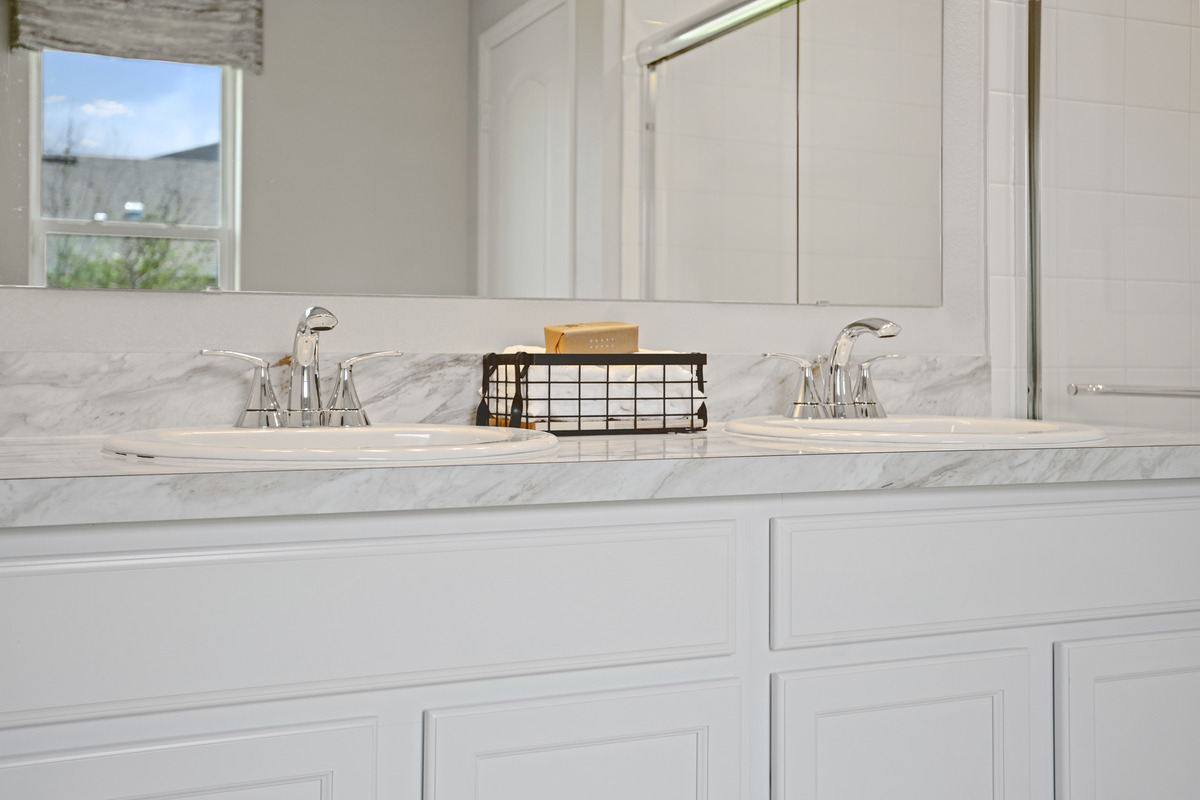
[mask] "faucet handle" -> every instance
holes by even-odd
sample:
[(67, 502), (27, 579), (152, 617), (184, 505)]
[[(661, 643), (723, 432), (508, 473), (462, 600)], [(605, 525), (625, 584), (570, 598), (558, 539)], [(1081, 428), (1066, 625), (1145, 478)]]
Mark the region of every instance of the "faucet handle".
[(873, 380), (870, 371), (870, 365), (881, 360), (901, 358), (905, 356), (898, 354), (889, 354), (874, 357), (863, 361), (859, 364), (859, 373), (854, 398), (854, 403), (859, 417), (868, 418), (883, 418), (887, 415), (875, 392)]
[[(828, 416), (828, 409), (819, 399), (819, 394), (816, 377), (814, 373), (814, 362), (800, 357), (787, 354), (773, 353), (763, 353), (765, 358), (778, 358), (791, 361), (800, 365), (801, 369), (801, 375), (797, 398), (789, 412), (784, 415), (796, 419), (813, 419), (824, 418)], [(815, 362), (819, 365), (821, 358)]]
[(401, 351), (390, 350), (366, 353), (351, 357), (340, 362), (337, 376), (326, 413), (326, 425), (336, 427), (356, 427), (369, 425), (370, 423), (358, 397), (353, 380), (352, 370), (354, 365), (362, 361), (382, 357), (391, 357), (403, 355)]
[(264, 428), (281, 427), (283, 423), (278, 402), (275, 396), (268, 371), (269, 363), (260, 357), (234, 351), (207, 349), (202, 349), (199, 354), (207, 356), (223, 356), (236, 358), (250, 362), (254, 366), (255, 370), (251, 380), (250, 393), (244, 409), (235, 423), (235, 427), (248, 428)]

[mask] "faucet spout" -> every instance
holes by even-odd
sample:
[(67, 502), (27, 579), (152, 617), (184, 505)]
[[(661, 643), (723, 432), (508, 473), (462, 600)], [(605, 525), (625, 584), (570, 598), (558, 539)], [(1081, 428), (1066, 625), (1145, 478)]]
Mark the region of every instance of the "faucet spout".
[(827, 382), (827, 402), (833, 416), (839, 418), (856, 417), (854, 379), (849, 366), (854, 344), (861, 333), (869, 333), (880, 338), (889, 338), (898, 335), (902, 329), (897, 323), (881, 318), (864, 318), (851, 323), (842, 329), (835, 341), (830, 359), (830, 373)]
[(296, 329), (290, 369), (290, 381), (286, 417), (288, 427), (313, 427), (323, 424), (319, 377), (319, 333), (334, 328), (337, 323), (336, 317), (324, 307), (314, 306), (305, 310)]
[(880, 338), (891, 338), (901, 333), (901, 328), (897, 323), (881, 318), (864, 318), (851, 323), (842, 329), (835, 342), (831, 356), (831, 365), (842, 366), (848, 366), (854, 344), (859, 335), (865, 332)]

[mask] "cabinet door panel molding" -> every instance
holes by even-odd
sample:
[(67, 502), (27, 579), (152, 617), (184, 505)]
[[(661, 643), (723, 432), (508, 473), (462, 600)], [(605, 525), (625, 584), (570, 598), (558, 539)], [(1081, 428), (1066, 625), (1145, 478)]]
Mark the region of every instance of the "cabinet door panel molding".
[(740, 682), (727, 680), (431, 711), (426, 713), (425, 800), (477, 800), (484, 797), (508, 800), (553, 800), (565, 797), (581, 800), (621, 797), (625, 800), (701, 800), (741, 797), (740, 757)]
[(1200, 503), (1188, 501), (1063, 504), (777, 518), (772, 520), (772, 648), (781, 649), (932, 634), (1200, 609), (1200, 586), (1193, 566), (1200, 561), (1200, 538), (1194, 535)]
[(1200, 713), (1200, 630), (1174, 633), (1120, 637), (1059, 643), (1055, 647), (1057, 797), (1061, 800), (1102, 800), (1141, 796), (1158, 800), (1188, 800), (1200, 796)]
[(1016, 650), (782, 673), (772, 676), (772, 800), (819, 800), (846, 797), (886, 797), (896, 800), (1028, 800), (1030, 793), (1029, 667), (1027, 652)]

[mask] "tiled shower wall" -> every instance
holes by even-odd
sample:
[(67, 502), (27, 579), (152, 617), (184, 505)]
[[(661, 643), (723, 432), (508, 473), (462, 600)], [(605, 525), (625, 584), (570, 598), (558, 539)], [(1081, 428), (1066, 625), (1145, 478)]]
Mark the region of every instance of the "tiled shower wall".
[[(659, 68), (656, 124), (656, 245), (652, 297), (901, 306), (938, 303), (940, 280), (941, 0), (809, 0), (663, 63)], [(625, 6), (625, 232), (637, 234), (640, 116), (637, 102), (640, 70), (633, 55), (640, 40), (708, 3), (631, 0)], [(637, 240), (626, 242), (623, 270), (628, 291), (637, 279)]]
[(654, 296), (768, 302), (794, 302), (796, 295), (797, 150), (796, 43), (796, 8), (790, 8), (664, 63), (659, 70), (659, 101), (656, 122), (656, 259)]
[(1195, 0), (1046, 0), (1043, 12), (1042, 81), (1042, 171), (1043, 411), (1044, 417), (1178, 429), (1200, 429), (1200, 402), (1185, 399), (1067, 395), (1067, 383), (1114, 383), (1156, 386), (1187, 386), (1200, 381), (1200, 7)]
[[(791, 8), (660, 65), (656, 135), (656, 266), (651, 295), (676, 299), (795, 302), (796, 291), (796, 9)], [(711, 0), (626, 0), (625, 13), (623, 94), (624, 148), (622, 275), (625, 296), (634, 296), (639, 276), (640, 85), (642, 71), (634, 56), (639, 41), (711, 5)]]
[(942, 0), (808, 0), (797, 7), (799, 32), (798, 127), (799, 276), (801, 302), (903, 306), (937, 304), (941, 296), (941, 205), (943, 26)]

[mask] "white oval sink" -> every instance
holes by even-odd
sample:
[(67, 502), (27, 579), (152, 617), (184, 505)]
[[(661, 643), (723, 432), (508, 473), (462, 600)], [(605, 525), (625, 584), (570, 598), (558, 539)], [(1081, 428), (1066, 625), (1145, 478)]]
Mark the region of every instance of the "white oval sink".
[(1104, 432), (1096, 428), (1081, 424), (1035, 420), (947, 416), (893, 416), (875, 419), (838, 419), (800, 420), (779, 416), (766, 416), (739, 419), (726, 423), (725, 430), (733, 434), (778, 440), (806, 440), (810, 442), (880, 444), (911, 444), (981, 446), (1015, 446), (1060, 445), (1098, 442), (1107, 438)]
[(142, 463), (156, 459), (180, 463), (250, 462), (288, 465), (373, 464), (401, 464), (517, 457), (552, 450), (557, 446), (556, 436), (546, 432), (523, 429), (411, 423), (339, 428), (296, 428), (254, 429), (225, 427), (154, 429), (109, 436), (102, 445), (104, 454)]

